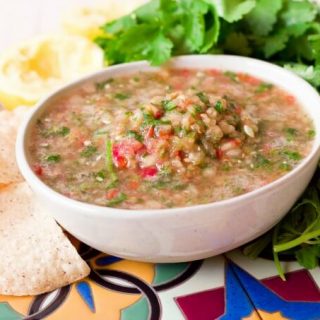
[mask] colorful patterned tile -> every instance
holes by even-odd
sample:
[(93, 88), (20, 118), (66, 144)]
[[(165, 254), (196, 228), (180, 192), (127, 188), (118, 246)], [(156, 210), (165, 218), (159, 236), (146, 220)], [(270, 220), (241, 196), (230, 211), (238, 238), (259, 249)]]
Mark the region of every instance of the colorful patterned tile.
[[(92, 271), (89, 277), (77, 283), (37, 297), (0, 297), (0, 320), (59, 320), (63, 319), (92, 320), (203, 320), (211, 319), (230, 320), (266, 320), (270, 319), (313, 320), (320, 319), (320, 291), (311, 274), (304, 270), (297, 270), (296, 266), (290, 267), (292, 271), (287, 274), (287, 279), (285, 283), (275, 275), (273, 264), (261, 259), (253, 262), (237, 253), (228, 254), (229, 259), (220, 256), (200, 261), (176, 264), (153, 264), (128, 261), (103, 254), (86, 246), (82, 245), (78, 248), (82, 255), (90, 264)], [(259, 273), (264, 275), (263, 279), (256, 277)], [(264, 270), (258, 270), (258, 266), (263, 266)], [(237, 265), (240, 260), (241, 266)]]
[(226, 267), (226, 282), (225, 287), (217, 288), (176, 298), (177, 302), (188, 320), (196, 320), (219, 319), (223, 320), (236, 319), (274, 319), (311, 320), (320, 319), (320, 291), (317, 285), (308, 271), (304, 270), (295, 271), (287, 274), (287, 281), (283, 281), (277, 276), (265, 279), (259, 281), (231, 261), (227, 260)]

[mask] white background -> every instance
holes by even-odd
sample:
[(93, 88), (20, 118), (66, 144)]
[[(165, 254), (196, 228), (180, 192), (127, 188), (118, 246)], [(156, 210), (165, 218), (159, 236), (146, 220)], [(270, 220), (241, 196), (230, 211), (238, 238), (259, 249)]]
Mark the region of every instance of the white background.
[[(74, 7), (79, 6), (90, 6), (104, 4), (108, 2), (108, 0), (0, 0), (0, 50), (32, 37), (33, 35), (43, 33), (54, 32), (59, 29), (60, 22), (63, 15)], [(116, 0), (124, 6), (128, 6), (132, 5), (132, 1), (128, 0)]]

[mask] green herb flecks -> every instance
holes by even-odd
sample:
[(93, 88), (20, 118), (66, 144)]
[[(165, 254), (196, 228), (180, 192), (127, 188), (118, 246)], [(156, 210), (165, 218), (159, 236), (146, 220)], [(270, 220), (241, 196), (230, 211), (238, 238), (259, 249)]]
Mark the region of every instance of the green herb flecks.
[(106, 174), (104, 170), (102, 170), (94, 174), (96, 180), (99, 182), (103, 182), (106, 178)]
[(286, 171), (290, 171), (292, 170), (292, 166), (286, 162), (282, 162), (279, 166), (280, 170)]
[(286, 150), (281, 153), (289, 159), (289, 160), (298, 161), (302, 159), (302, 157), (299, 153), (295, 151)]
[(223, 102), (222, 104), (221, 100), (219, 100), (215, 103), (214, 107), (215, 109), (218, 113), (222, 113), (224, 111)]
[(113, 96), (117, 99), (120, 100), (125, 100), (131, 97), (130, 96), (130, 95), (126, 93), (117, 93)]
[(308, 130), (307, 135), (309, 139), (313, 139), (314, 138), (316, 134), (315, 130)]
[(285, 128), (284, 130), (286, 137), (287, 141), (291, 142), (292, 141), (296, 138), (298, 134), (298, 130), (294, 128)]
[(202, 102), (206, 105), (209, 106), (210, 104), (210, 102), (208, 96), (203, 92), (199, 92), (195, 95), (197, 95), (201, 101)]
[[(106, 186), (106, 190), (109, 190), (114, 188), (118, 186), (119, 180), (118, 182), (118, 178), (114, 180), (111, 180)], [(111, 177), (112, 179), (112, 176)]]
[(106, 167), (109, 174), (111, 178), (111, 183), (114, 183), (118, 181), (118, 178), (113, 164), (112, 147), (112, 142), (109, 140), (107, 140), (106, 143)]
[(108, 131), (104, 130), (98, 130), (94, 132), (94, 136), (99, 136), (108, 134)]
[(48, 163), (57, 163), (61, 161), (61, 155), (59, 154), (50, 154), (52, 155), (48, 155), (45, 159)]
[(142, 135), (138, 133), (139, 132), (133, 130), (129, 130), (127, 134), (129, 138), (130, 137), (133, 138), (138, 141), (141, 142), (143, 141), (143, 139)]
[(84, 158), (89, 158), (94, 155), (97, 151), (97, 147), (93, 146), (95, 145), (90, 145), (88, 146), (87, 146), (81, 151), (80, 156)]
[(255, 91), (257, 93), (263, 93), (269, 90), (273, 87), (273, 85), (269, 83), (266, 83), (262, 82), (262, 84), (261, 82)]
[(177, 106), (176, 105), (173, 101), (167, 100), (163, 100), (162, 103), (162, 105), (165, 110), (165, 111), (169, 112), (167, 111), (171, 111), (175, 109), (176, 109)]
[(157, 125), (165, 124), (169, 124), (172, 123), (168, 120), (155, 119), (152, 115), (145, 113), (143, 113), (144, 123), (143, 121), (143, 126), (152, 125), (156, 126)]
[(60, 127), (59, 127), (54, 126), (49, 128), (43, 129), (41, 129), (41, 135), (45, 138), (47, 138), (57, 136), (65, 137), (66, 136), (70, 133), (70, 129), (69, 128), (64, 126)]
[(192, 114), (198, 114), (203, 112), (203, 110), (201, 106), (197, 105), (194, 105), (192, 106), (193, 110)]
[(238, 77), (236, 73), (230, 71), (226, 71), (225, 73), (224, 71), (224, 75), (228, 77), (228, 78), (234, 82), (239, 82), (239, 81)]
[(272, 167), (272, 162), (263, 155), (260, 153), (259, 153), (255, 156), (254, 161), (254, 168), (258, 168), (269, 169)]
[(113, 207), (122, 203), (128, 199), (127, 195), (121, 192), (120, 194), (111, 200), (109, 200), (106, 204), (106, 206), (111, 207)]

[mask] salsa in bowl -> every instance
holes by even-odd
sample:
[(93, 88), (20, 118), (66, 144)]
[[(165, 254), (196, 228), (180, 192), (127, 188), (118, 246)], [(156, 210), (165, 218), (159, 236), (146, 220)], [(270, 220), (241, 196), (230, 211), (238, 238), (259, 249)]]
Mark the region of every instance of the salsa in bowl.
[[(77, 82), (54, 94), (39, 105), (22, 131), (17, 146), (20, 167), (27, 180), (46, 204), (60, 212), (53, 212), (59, 222), (80, 239), (101, 250), (130, 258), (154, 261), (180, 261), (212, 255), (234, 247), (260, 234), (279, 220), (301, 193), (311, 177), (319, 154), (318, 129), (320, 103), (316, 92), (305, 82), (281, 68), (253, 59), (228, 56), (188, 56), (175, 59), (162, 68), (153, 68), (142, 62), (113, 67)], [(194, 232), (207, 232), (193, 236), (194, 244), (182, 244), (188, 228)], [(223, 230), (230, 233), (230, 226), (237, 217), (243, 220), (232, 234), (219, 234)], [(122, 235), (123, 239), (117, 237), (108, 242), (108, 233)], [(160, 227), (163, 239), (155, 234)], [(164, 242), (170, 247), (159, 249)], [(114, 222), (116, 230), (109, 230)], [(184, 250), (174, 249), (176, 245)]]
[(244, 73), (235, 73), (231, 71), (188, 69), (163, 68), (158, 71), (140, 72), (85, 84), (61, 97), (53, 103), (49, 109), (38, 117), (30, 135), (28, 148), (31, 166), (40, 179), (56, 191), (73, 199), (98, 205), (128, 209), (156, 209), (188, 206), (223, 200), (254, 190), (277, 179), (293, 169), (311, 150), (315, 133), (313, 123), (294, 96), (276, 86)]

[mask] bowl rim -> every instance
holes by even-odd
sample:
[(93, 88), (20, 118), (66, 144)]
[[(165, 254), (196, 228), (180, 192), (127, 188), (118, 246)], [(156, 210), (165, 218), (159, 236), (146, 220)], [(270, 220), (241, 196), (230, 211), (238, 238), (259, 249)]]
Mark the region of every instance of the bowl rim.
[[(35, 105), (19, 129), (16, 144), (16, 158), (19, 169), (25, 179), (32, 189), (41, 189), (41, 195), (45, 195), (52, 200), (62, 202), (64, 206), (72, 208), (82, 214), (119, 218), (148, 218), (160, 215), (168, 217), (168, 215), (186, 214), (188, 212), (203, 209), (211, 209), (220, 208), (227, 205), (231, 205), (242, 201), (251, 200), (275, 188), (287, 183), (292, 178), (306, 169), (315, 158), (319, 158), (320, 154), (320, 132), (316, 129), (316, 135), (310, 152), (294, 169), (268, 184), (247, 193), (227, 199), (208, 203), (189, 206), (158, 209), (125, 209), (109, 207), (105, 207), (72, 199), (54, 190), (42, 181), (33, 171), (27, 159), (26, 152), (26, 148), (27, 132), (29, 131), (35, 116), (49, 105), (49, 101), (62, 94), (96, 78), (104, 76), (111, 77), (114, 71), (125, 70), (129, 68), (146, 67), (157, 70), (160, 67), (153, 67), (146, 61), (138, 61), (136, 62), (126, 63), (108, 67), (72, 81), (72, 82), (59, 88), (42, 99)], [(315, 99), (318, 99), (320, 116), (320, 96), (316, 90), (307, 82), (292, 72), (274, 64), (258, 59), (233, 55), (210, 55), (185, 55), (176, 57), (169, 60), (169, 63), (185, 59), (202, 59), (206, 58), (217, 59), (238, 60), (239, 63), (244, 62), (263, 65), (283, 73), (286, 77), (294, 79), (300, 83), (304, 90), (308, 90), (308, 94), (313, 94)], [(316, 119), (308, 114), (314, 123)], [(250, 71), (240, 71), (250, 75)], [(256, 76), (262, 78), (263, 74)], [(216, 66), (210, 68), (219, 69)], [(231, 66), (228, 70), (232, 70)], [(219, 68), (222, 70), (226, 68)]]

